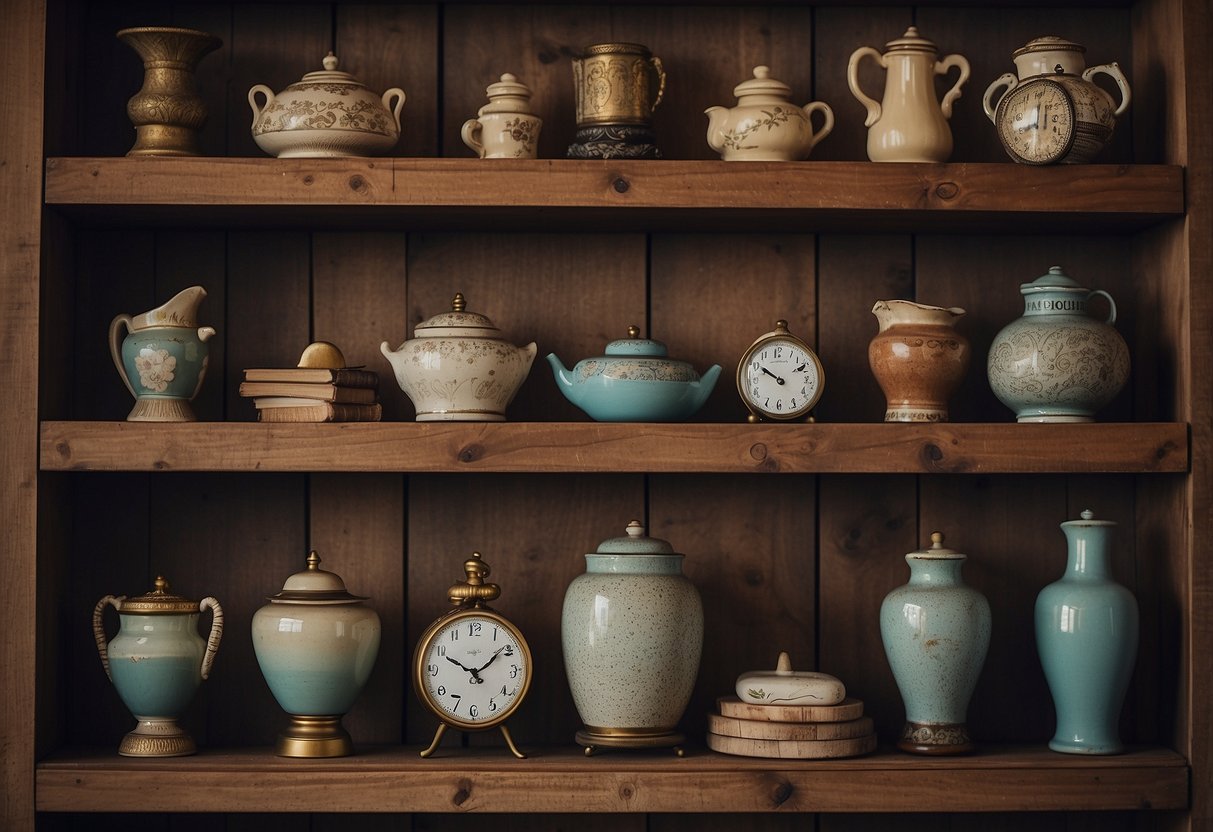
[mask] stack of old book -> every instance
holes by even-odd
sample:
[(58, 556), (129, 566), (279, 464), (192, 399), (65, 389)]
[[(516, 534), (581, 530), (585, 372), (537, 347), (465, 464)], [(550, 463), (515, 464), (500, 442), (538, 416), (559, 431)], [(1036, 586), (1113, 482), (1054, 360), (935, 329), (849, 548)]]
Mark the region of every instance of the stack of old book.
[(327, 422), (380, 421), (383, 411), (378, 400), (378, 374), (367, 369), (345, 367), (343, 357), (337, 348), (326, 342), (316, 342), (306, 349), (298, 367), (246, 369), (239, 391), (241, 396), (252, 398), (260, 422)]

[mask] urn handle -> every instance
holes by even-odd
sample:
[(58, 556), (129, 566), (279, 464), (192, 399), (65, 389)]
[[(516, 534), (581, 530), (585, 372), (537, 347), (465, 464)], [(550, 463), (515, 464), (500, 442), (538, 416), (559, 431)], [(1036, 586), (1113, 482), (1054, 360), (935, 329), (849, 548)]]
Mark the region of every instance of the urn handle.
[(1081, 74), (1084, 80), (1091, 81), (1092, 77), (1099, 74), (1107, 75), (1115, 82), (1121, 93), (1121, 103), (1113, 113), (1114, 117), (1120, 117), (1127, 109), (1131, 101), (1131, 93), (1127, 80), (1116, 62), (1088, 68)]
[[(400, 120), (400, 115), (407, 96), (401, 88), (392, 88), (385, 91), (382, 96), (382, 103), (392, 112), (398, 132), (401, 130)], [(394, 105), (388, 103), (395, 95), (396, 101)]]
[(961, 88), (968, 79), (971, 72), (970, 64), (965, 57), (959, 54), (950, 54), (942, 60), (937, 62), (935, 66), (935, 75), (945, 75), (951, 68), (955, 67), (959, 69), (959, 77), (953, 86), (944, 96), (940, 106), (944, 118), (950, 120), (954, 101), (961, 96)]
[(224, 617), (222, 607), (216, 598), (208, 596), (202, 599), (199, 604), (199, 612), (205, 612), (208, 608), (212, 610), (213, 616), (212, 624), (205, 652), (201, 666), (201, 677), (205, 681), (208, 677), (223, 634), (223, 623)]
[(485, 154), (485, 149), (481, 140), (483, 125), (478, 119), (470, 119), (464, 122), (461, 131), (461, 137), (466, 146), (475, 151), (480, 158), (484, 158)]
[(664, 71), (663, 64), (660, 58), (655, 55), (651, 57), (650, 61), (656, 72), (658, 82), (658, 86), (655, 98), (650, 108), (650, 113), (654, 112), (663, 100), (666, 84), (667, 77)]
[(1108, 316), (1104, 322), (1110, 325), (1115, 323), (1117, 316), (1117, 311), (1115, 303), (1110, 294), (1103, 290), (1092, 290), (1087, 296), (1088, 301), (1091, 297), (1100, 296), (1106, 299), (1109, 304), (1110, 311)]
[(112, 677), (109, 665), (107, 642), (102, 618), (104, 609), (107, 605), (113, 606), (116, 610), (120, 609), (120, 603), (125, 600), (126, 596), (118, 596), (106, 595), (96, 603), (93, 614), (93, 629), (97, 648), (107, 677), (112, 683)]
[[(982, 100), (983, 110), (991, 123), (996, 123), (996, 105), (994, 99), (996, 91), (1005, 87), (1004, 95), (1014, 90), (1018, 83), (1018, 77), (1013, 73), (1008, 72), (1002, 75), (987, 87)], [(1001, 100), (1002, 94), (997, 98)]]
[(887, 69), (883, 56), (874, 47), (864, 46), (854, 51), (850, 57), (847, 69), (847, 77), (848, 85), (853, 95), (866, 107), (868, 115), (865, 121), (865, 127), (871, 127), (880, 119), (882, 112), (881, 104), (864, 93), (859, 84), (858, 75), (858, 67), (864, 57), (870, 57), (882, 67)]
[(132, 317), (127, 314), (122, 314), (115, 317), (111, 322), (109, 329), (109, 340), (112, 358), (119, 374), (131, 395), (137, 399), (138, 397), (128, 377), (122, 361), (121, 350), (121, 343), (126, 334), (121, 331), (123, 326), (128, 334), (131, 330)]
[[(275, 93), (268, 86), (261, 84), (257, 84), (250, 88), (248, 95), (248, 101), (253, 112), (252, 125), (252, 129), (256, 129), (257, 122), (263, 112), (265, 107), (268, 107), (275, 97)], [(257, 103), (256, 96), (260, 91), (265, 97), (265, 104), (260, 106)]]

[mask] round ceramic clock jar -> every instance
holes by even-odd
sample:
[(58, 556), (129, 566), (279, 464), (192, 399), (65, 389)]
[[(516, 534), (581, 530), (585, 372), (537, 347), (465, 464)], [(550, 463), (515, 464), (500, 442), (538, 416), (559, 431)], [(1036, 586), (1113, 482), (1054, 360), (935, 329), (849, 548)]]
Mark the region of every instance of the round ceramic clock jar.
[(320, 558), (314, 551), (309, 554), (306, 570), (289, 576), (282, 589), (254, 614), (252, 624), (253, 647), (263, 675), (278, 704), (291, 716), (290, 726), (279, 737), (275, 753), (287, 757), (343, 757), (353, 752), (351, 737), (341, 724), (342, 716), (351, 709), (373, 669), (380, 641), (381, 628), (378, 614), (364, 603), (368, 599), (350, 594), (340, 576), (319, 568)]

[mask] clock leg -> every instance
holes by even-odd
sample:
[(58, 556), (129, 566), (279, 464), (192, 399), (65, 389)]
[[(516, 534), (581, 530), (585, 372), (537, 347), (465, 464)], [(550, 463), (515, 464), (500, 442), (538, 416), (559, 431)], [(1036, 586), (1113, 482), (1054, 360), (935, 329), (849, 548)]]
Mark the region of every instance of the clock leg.
[(499, 727), (509, 749), (516, 758), (521, 759), (526, 759), (526, 754), (520, 751), (515, 744), (509, 731), (506, 725), (503, 722)]
[(429, 747), (420, 752), (420, 756), (427, 759), (437, 748), (447, 728), (446, 723), (439, 723), (437, 730)]

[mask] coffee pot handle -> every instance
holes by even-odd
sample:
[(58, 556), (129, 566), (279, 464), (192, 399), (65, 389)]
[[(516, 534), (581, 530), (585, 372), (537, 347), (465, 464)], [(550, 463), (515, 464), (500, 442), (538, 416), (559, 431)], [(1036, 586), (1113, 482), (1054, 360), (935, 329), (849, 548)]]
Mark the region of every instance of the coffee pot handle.
[(655, 99), (650, 109), (650, 113), (654, 112), (663, 100), (666, 84), (666, 74), (663, 67), (662, 61), (656, 56), (652, 56), (650, 60), (657, 73), (658, 81), (658, 87)]
[(132, 316), (125, 314), (120, 314), (112, 320), (109, 329), (109, 340), (112, 358), (119, 374), (131, 395), (137, 399), (138, 397), (127, 375), (121, 356), (121, 342), (124, 337), (121, 329), (124, 325), (128, 333), (131, 328)]
[(112, 683), (112, 677), (109, 665), (107, 642), (102, 618), (104, 609), (107, 605), (112, 605), (116, 610), (120, 609), (120, 604), (127, 596), (118, 596), (106, 595), (96, 603), (93, 614), (93, 628), (96, 645), (107, 677)]
[(882, 112), (881, 104), (865, 94), (860, 87), (858, 79), (858, 67), (862, 59), (866, 56), (870, 57), (882, 67), (887, 68), (884, 62), (883, 57), (877, 50), (869, 46), (864, 46), (854, 51), (850, 57), (847, 69), (847, 77), (848, 85), (852, 93), (867, 109), (868, 115), (865, 121), (865, 127), (871, 127), (880, 119)]
[(1110, 325), (1116, 323), (1117, 313), (1116, 305), (1110, 294), (1103, 290), (1092, 290), (1087, 296), (1088, 301), (1091, 297), (1100, 296), (1106, 299), (1110, 307), (1110, 313), (1104, 322)]
[(965, 57), (959, 54), (951, 54), (936, 63), (935, 70), (936, 75), (944, 75), (953, 67), (957, 67), (959, 71), (959, 76), (956, 82), (944, 96), (941, 103), (941, 110), (944, 118), (950, 120), (954, 101), (961, 96), (961, 88), (968, 79), (971, 72), (970, 64)]
[(1122, 99), (1120, 104), (1114, 112), (1115, 118), (1120, 116), (1128, 109), (1131, 99), (1131, 93), (1127, 80), (1116, 62), (1088, 68), (1081, 74), (1084, 80), (1091, 81), (1092, 77), (1098, 74), (1103, 74), (1113, 79), (1121, 93)]
[[(809, 141), (809, 149), (813, 148), (833, 130), (835, 120), (832, 108), (824, 102), (819, 101), (806, 104), (802, 109), (809, 121), (811, 135)], [(812, 133), (811, 120), (814, 111), (820, 111), (823, 115), (823, 125), (816, 133)]]
[[(398, 88), (392, 88), (385, 91), (382, 96), (381, 100), (385, 107), (391, 111), (398, 131), (401, 129), (400, 116), (402, 109), (406, 99), (406, 95), (402, 89)], [(395, 106), (388, 103), (395, 95), (396, 101)]]
[(476, 119), (470, 119), (464, 122), (461, 131), (461, 137), (466, 146), (475, 151), (480, 158), (484, 158), (485, 154), (485, 150), (481, 139), (483, 124)]
[(201, 665), (201, 677), (205, 681), (208, 677), (223, 634), (223, 623), (224, 617), (222, 607), (216, 598), (207, 596), (199, 602), (199, 612), (204, 612), (209, 608), (213, 613), (213, 619), (205, 653)]
[[(983, 110), (991, 123), (996, 123), (996, 106), (994, 102), (994, 95), (998, 89), (1005, 88), (1004, 95), (1014, 90), (1018, 83), (1018, 77), (1013, 73), (1008, 72), (1002, 75), (987, 87), (982, 100)], [(998, 96), (1000, 100), (1004, 96)]]

